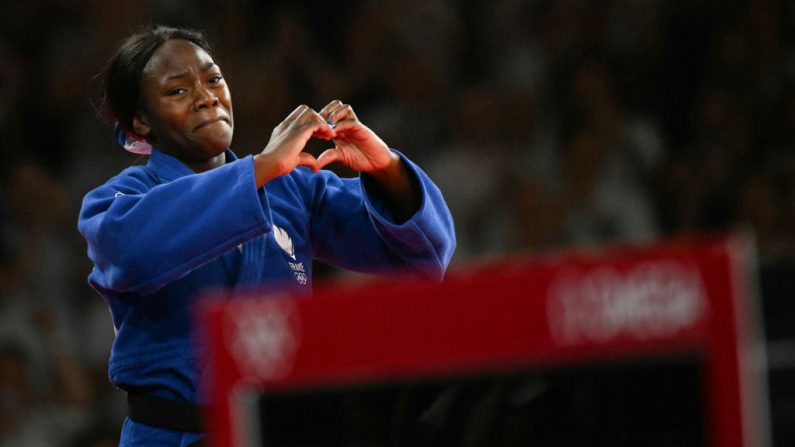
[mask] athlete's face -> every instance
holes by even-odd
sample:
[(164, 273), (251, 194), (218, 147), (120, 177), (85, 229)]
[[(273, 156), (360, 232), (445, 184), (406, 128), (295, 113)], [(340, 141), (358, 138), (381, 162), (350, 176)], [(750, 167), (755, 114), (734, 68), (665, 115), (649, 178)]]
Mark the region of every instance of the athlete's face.
[(230, 92), (219, 68), (208, 53), (198, 46), (188, 41), (180, 39), (171, 39), (162, 44), (154, 53), (151, 59), (144, 69), (140, 88), (142, 104), (134, 119), (134, 130), (151, 141), (153, 145), (193, 166), (201, 165), (221, 155), (231, 144), (233, 132), (233, 116)]

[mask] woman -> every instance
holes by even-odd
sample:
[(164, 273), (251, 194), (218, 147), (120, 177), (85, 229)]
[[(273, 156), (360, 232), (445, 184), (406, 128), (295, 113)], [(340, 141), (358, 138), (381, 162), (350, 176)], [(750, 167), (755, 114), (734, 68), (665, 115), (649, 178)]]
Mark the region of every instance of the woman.
[[(117, 135), (128, 150), (151, 155), (146, 165), (128, 168), (85, 196), (78, 223), (94, 265), (88, 282), (108, 301), (117, 333), (109, 363), (110, 381), (130, 394), (131, 413), (122, 430), (121, 445), (190, 445), (201, 440), (200, 428), (192, 422), (200, 373), (198, 354), (190, 342), (189, 308), (203, 290), (277, 284), (302, 294), (310, 292), (312, 259), (363, 272), (403, 271), (441, 280), (455, 246), (452, 220), (440, 192), (418, 167), (388, 146), (358, 119), (350, 106), (334, 100), (318, 112), (304, 105), (295, 109), (273, 131), (269, 142), (259, 154), (238, 159), (230, 149), (234, 122), (230, 92), (203, 36), (193, 31), (156, 26), (127, 39), (110, 62), (106, 74), (106, 101), (118, 122)], [(320, 168), (337, 161), (361, 173), (357, 179), (342, 179)], [(309, 138), (329, 140), (334, 146), (316, 158), (303, 150)]]

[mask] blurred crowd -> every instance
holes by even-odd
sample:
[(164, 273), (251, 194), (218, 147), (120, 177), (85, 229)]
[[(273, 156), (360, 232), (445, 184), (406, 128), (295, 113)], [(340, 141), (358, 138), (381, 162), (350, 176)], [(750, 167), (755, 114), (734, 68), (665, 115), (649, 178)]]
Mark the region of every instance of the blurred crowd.
[(648, 241), (671, 235), (745, 227), (755, 234), (762, 269), (781, 290), (795, 269), (795, 4), (781, 0), (735, 1), (703, 0), (424, 0), (331, 2), (164, 0), (112, 2), (101, 0), (29, 0), (4, 7), (0, 19), (0, 137), (4, 162), (0, 167), (0, 446), (112, 446), (124, 411), (123, 397), (107, 383), (106, 366), (114, 331), (105, 304), (85, 283), (91, 267), (75, 225), (82, 195), (125, 167), (145, 161), (114, 144), (111, 123), (102, 111), (100, 70), (124, 38), (144, 24), (159, 23), (205, 30), (233, 93), (236, 129), (233, 147), (239, 155), (257, 153), (267, 144), (272, 128), (300, 103), (319, 108), (336, 97), (352, 104), (360, 119), (391, 145), (418, 162), (441, 187), (455, 218), (459, 245), (454, 264), (514, 253), (535, 254), (562, 248)]

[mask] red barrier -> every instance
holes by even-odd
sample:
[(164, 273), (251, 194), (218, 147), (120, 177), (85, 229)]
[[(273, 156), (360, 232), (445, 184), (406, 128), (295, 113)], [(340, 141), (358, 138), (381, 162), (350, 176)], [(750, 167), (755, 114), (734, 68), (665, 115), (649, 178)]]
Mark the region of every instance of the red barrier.
[(312, 299), (279, 297), (263, 294), (205, 301), (199, 312), (202, 341), (208, 348), (207, 396), (214, 405), (208, 421), (214, 445), (243, 446), (250, 430), (245, 397), (252, 391), (280, 391), (515, 369), (696, 354), (704, 361), (708, 441), (712, 447), (744, 447), (768, 445), (764, 379), (752, 356), (761, 346), (755, 310), (752, 245), (741, 234), (670, 241), (650, 247), (563, 254), (539, 260), (511, 258), (452, 275), (440, 286), (408, 282), (380, 281), (354, 285), (327, 285), (319, 287)]

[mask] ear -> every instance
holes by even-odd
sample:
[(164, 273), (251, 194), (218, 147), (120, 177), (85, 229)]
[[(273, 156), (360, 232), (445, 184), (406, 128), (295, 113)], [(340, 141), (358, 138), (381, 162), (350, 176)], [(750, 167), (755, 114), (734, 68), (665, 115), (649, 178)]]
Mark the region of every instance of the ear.
[(136, 111), (133, 117), (132, 125), (135, 132), (145, 138), (150, 137), (151, 129), (148, 123), (148, 117), (140, 111)]

